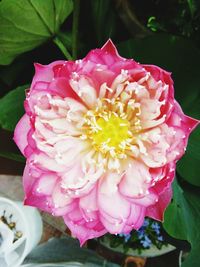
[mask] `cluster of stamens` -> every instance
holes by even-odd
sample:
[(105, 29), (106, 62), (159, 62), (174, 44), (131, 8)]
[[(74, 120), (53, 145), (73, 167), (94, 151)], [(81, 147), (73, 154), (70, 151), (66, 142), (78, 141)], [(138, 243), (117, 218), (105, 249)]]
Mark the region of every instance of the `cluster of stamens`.
[[(15, 223), (12, 219), (13, 215), (11, 213), (8, 217), (7, 215), (5, 209), (3, 213), (0, 217), (0, 221), (2, 222), (9, 227), (10, 230), (14, 232), (14, 238), (13, 243), (15, 242), (23, 236), (23, 233), (22, 232), (17, 230), (16, 227), (16, 221)], [(1, 233), (0, 235), (0, 244), (1, 246), (2, 238)]]
[(122, 159), (127, 157), (127, 152), (133, 149), (131, 148), (135, 143), (135, 137), (141, 130), (141, 125), (140, 121), (139, 116), (141, 112), (139, 103), (135, 103), (135, 100), (130, 97), (130, 95), (126, 102), (123, 98), (123, 92), (121, 95), (115, 98), (104, 98), (98, 99), (97, 107), (93, 110), (89, 110), (85, 115), (83, 128), (85, 133), (81, 138), (86, 138), (90, 139), (95, 150), (102, 153), (105, 156), (110, 156), (116, 159)]

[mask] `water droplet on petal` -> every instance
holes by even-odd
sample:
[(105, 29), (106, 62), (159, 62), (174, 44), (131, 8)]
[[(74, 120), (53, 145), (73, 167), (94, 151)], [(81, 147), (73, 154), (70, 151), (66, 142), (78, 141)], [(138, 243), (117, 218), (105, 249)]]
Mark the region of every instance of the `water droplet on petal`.
[(41, 188), (37, 187), (39, 188), (36, 188), (36, 191), (39, 193), (41, 193)]

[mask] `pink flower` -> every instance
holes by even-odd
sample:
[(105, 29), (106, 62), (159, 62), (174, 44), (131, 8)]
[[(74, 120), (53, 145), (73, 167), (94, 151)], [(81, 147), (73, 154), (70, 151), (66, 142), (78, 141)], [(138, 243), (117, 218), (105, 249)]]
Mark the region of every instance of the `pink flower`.
[(23, 177), (25, 196), (25, 204), (35, 206), (56, 216), (63, 216), (65, 223), (82, 244), (88, 239), (100, 236), (107, 232), (114, 233), (128, 233), (133, 229), (140, 228), (146, 215), (158, 220), (163, 220), (163, 213), (170, 201), (172, 193), (171, 186), (174, 176), (176, 161), (184, 154), (189, 134), (199, 122), (185, 115), (174, 98), (173, 82), (169, 73), (156, 66), (139, 64), (131, 59), (126, 59), (119, 56), (113, 42), (109, 41), (100, 49), (92, 50), (83, 60), (71, 61), (57, 61), (45, 66), (36, 64), (36, 72), (25, 102), (26, 113), (19, 122), (15, 130), (14, 139), (21, 151), (27, 159)]

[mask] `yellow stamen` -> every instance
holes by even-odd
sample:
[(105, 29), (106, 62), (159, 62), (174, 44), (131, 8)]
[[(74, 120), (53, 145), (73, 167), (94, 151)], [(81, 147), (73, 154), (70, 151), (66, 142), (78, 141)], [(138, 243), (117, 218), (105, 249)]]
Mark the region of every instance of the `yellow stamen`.
[(92, 142), (92, 144), (95, 150), (105, 155), (104, 157), (110, 156), (112, 158), (122, 159), (127, 157), (127, 153), (133, 143), (135, 143), (135, 139), (134, 134), (138, 133), (141, 129), (140, 123), (140, 119), (136, 116), (140, 114), (140, 108), (134, 103), (135, 101), (125, 103), (119, 98), (113, 98), (112, 100), (104, 98), (98, 100), (98, 105), (95, 110), (89, 110), (85, 116), (85, 122), (84, 126), (85, 132), (84, 139), (86, 135)]

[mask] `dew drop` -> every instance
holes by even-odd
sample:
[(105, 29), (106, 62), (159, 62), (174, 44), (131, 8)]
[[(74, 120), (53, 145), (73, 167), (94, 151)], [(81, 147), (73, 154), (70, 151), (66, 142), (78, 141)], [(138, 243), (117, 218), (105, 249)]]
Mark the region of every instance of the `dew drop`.
[(38, 187), (36, 190), (38, 193), (41, 193), (41, 188)]

